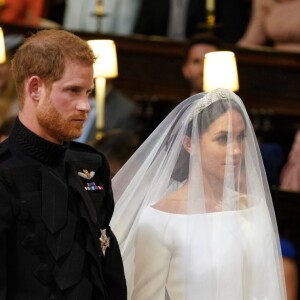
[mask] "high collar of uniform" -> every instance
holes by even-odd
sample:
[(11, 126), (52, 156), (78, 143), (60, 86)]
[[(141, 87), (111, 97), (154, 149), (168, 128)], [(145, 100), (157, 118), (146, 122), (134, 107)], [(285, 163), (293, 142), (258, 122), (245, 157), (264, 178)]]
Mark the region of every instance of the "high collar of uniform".
[(21, 151), (25, 154), (39, 161), (39, 162), (51, 165), (59, 164), (63, 160), (65, 152), (67, 148), (67, 144), (60, 145), (50, 142), (42, 138), (31, 131), (27, 128), (20, 122), (19, 118), (17, 118), (13, 129), (10, 135), (9, 139), (10, 143), (17, 147), (17, 149)]

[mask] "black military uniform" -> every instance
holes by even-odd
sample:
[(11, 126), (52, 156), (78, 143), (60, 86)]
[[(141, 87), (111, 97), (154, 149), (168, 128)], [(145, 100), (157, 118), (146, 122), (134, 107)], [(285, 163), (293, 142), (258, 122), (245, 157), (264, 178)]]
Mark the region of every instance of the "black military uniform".
[(89, 146), (73, 142), (57, 145), (45, 140), (31, 132), (17, 119), (11, 135), (0, 147), (0, 299), (37, 300), (73, 299), (81, 300), (98, 299), (121, 300), (126, 298), (126, 285), (122, 261), (117, 241), (109, 226), (114, 207), (108, 164), (104, 156)]

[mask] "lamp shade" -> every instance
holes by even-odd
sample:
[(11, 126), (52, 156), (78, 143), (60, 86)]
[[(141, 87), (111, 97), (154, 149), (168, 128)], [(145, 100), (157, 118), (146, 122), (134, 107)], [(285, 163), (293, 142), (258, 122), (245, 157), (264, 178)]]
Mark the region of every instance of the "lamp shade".
[(6, 59), (6, 55), (5, 44), (3, 32), (2, 28), (0, 26), (0, 63), (5, 63)]
[(239, 85), (237, 67), (235, 56), (234, 52), (228, 51), (217, 51), (213, 52), (206, 53), (204, 60), (203, 81), (203, 91), (209, 91), (213, 90), (217, 88), (226, 88), (232, 91), (236, 91), (239, 89)]
[(94, 64), (94, 78), (100, 77), (109, 78), (113, 78), (118, 76), (118, 70), (117, 59), (116, 48), (115, 44), (113, 40), (89, 40), (88, 43), (97, 58)]

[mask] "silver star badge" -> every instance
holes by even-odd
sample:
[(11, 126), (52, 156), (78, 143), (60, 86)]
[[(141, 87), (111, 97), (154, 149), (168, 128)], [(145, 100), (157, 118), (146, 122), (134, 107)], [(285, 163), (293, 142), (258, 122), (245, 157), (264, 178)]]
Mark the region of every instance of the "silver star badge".
[(103, 256), (105, 256), (106, 249), (110, 246), (110, 237), (107, 237), (106, 233), (106, 229), (100, 229), (101, 235), (99, 239), (100, 245), (101, 251), (102, 249)]

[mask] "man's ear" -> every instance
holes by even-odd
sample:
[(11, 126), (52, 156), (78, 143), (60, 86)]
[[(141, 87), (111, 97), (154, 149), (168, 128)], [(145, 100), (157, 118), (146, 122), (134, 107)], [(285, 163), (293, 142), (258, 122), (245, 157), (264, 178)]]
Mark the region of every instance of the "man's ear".
[(42, 89), (43, 84), (41, 79), (37, 76), (31, 76), (28, 81), (26, 86), (28, 94), (29, 94), (31, 98), (35, 101), (39, 101), (41, 95)]
[(184, 149), (189, 153), (191, 153), (191, 138), (185, 135), (182, 142)]

